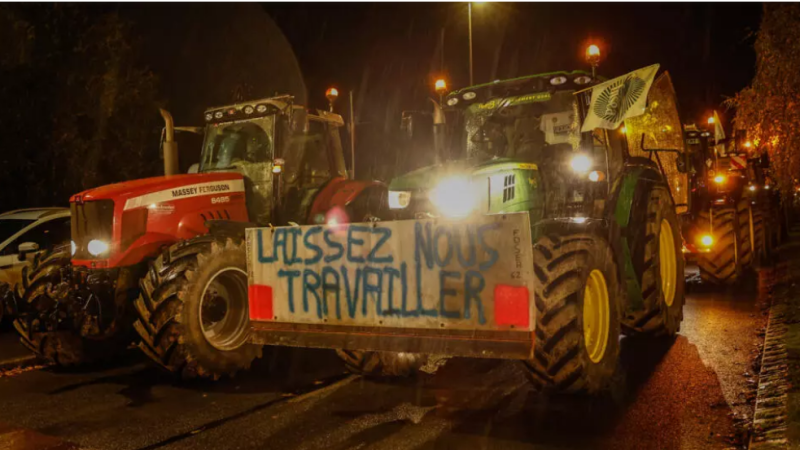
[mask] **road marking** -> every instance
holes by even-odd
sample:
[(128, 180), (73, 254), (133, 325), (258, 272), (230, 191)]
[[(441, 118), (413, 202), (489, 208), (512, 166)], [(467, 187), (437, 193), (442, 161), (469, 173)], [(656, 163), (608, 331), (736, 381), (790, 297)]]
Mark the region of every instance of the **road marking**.
[[(284, 396), (276, 398), (261, 404), (257, 405), (235, 414), (208, 422), (187, 432), (176, 435), (153, 444), (143, 447), (137, 450), (151, 450), (160, 448), (188, 438), (198, 434), (221, 426), (231, 421), (245, 417), (270, 407), (283, 403), (295, 403), (311, 399), (322, 395), (331, 393), (361, 377), (353, 374), (343, 378), (341, 374), (327, 379), (318, 384), (301, 387), (293, 392), (284, 394)], [(5, 450), (1, 446), (0, 450)]]

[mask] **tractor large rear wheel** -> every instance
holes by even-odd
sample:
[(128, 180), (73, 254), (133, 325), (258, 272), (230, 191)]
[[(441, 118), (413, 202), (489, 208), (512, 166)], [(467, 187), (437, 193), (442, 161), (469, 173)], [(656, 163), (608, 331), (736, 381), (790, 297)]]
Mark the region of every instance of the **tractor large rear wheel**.
[(672, 336), (678, 332), (683, 318), (683, 309), (685, 288), (684, 263), (681, 251), (682, 241), (679, 224), (672, 199), (666, 187), (656, 186), (651, 190), (649, 199), (641, 252), (641, 288), (644, 307), (628, 312), (624, 321), (627, 330), (631, 334), (659, 336), (664, 335)]
[[(738, 230), (736, 212), (734, 208), (713, 209), (713, 245), (710, 252), (698, 254), (697, 261), (700, 271), (701, 278), (704, 282), (717, 285), (733, 284), (738, 280), (741, 270), (737, 257), (739, 235)], [(699, 214), (699, 221), (698, 228), (702, 230), (710, 230), (712, 222), (709, 211), (704, 211)]]
[(612, 250), (604, 239), (590, 234), (569, 234), (560, 236), (544, 236), (534, 246), (534, 256), (536, 323), (534, 357), (524, 363), (530, 379), (539, 389), (565, 392), (599, 392), (609, 387), (618, 363), (620, 326), (618, 303), (621, 295), (617, 268)]
[[(71, 279), (70, 247), (56, 248), (52, 253), (36, 258), (32, 265), (23, 269), (23, 283), (17, 287), (18, 308), (19, 314), (14, 323), (23, 344), (38, 356), (50, 362), (63, 366), (70, 366), (99, 360), (121, 353), (131, 341), (129, 319), (122, 311), (116, 311), (103, 327), (98, 326), (97, 316), (92, 314), (94, 301), (83, 301), (76, 297), (79, 293)], [(123, 310), (128, 298), (119, 298), (118, 302)], [(121, 291), (116, 295), (125, 296), (127, 292)], [(117, 282), (124, 283), (124, 279)]]
[(261, 347), (247, 343), (250, 328), (249, 317), (245, 242), (240, 239), (217, 239), (207, 235), (173, 245), (153, 262), (147, 274), (140, 282), (140, 297), (134, 302), (139, 318), (134, 325), (141, 338), (140, 348), (161, 366), (186, 378), (200, 377), (217, 379), (222, 376), (232, 376), (239, 370), (249, 368), (254, 359), (261, 356)]

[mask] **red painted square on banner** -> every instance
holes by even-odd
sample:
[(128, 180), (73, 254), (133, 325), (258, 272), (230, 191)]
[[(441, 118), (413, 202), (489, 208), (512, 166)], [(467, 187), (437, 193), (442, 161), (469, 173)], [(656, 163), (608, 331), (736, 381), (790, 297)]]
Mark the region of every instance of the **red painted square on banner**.
[(249, 311), (250, 319), (258, 321), (269, 320), (273, 320), (273, 290), (271, 286), (263, 285), (250, 285), (248, 290), (249, 300)]
[(526, 328), (530, 325), (529, 289), (524, 286), (512, 286), (499, 284), (495, 286), (494, 295), (494, 320), (497, 325), (511, 325)]

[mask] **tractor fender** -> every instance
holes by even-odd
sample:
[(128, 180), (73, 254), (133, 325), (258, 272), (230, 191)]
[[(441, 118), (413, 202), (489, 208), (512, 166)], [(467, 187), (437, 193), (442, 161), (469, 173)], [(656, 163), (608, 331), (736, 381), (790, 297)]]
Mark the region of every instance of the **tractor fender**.
[(333, 179), (321, 188), (314, 200), (307, 219), (307, 223), (322, 223), (318, 218), (319, 216), (326, 217), (331, 214), (335, 214), (340, 223), (361, 221), (362, 217), (350, 217), (360, 202), (364, 202), (366, 204), (376, 200), (380, 204), (386, 203), (387, 189), (384, 184), (376, 181), (351, 180), (339, 177)]

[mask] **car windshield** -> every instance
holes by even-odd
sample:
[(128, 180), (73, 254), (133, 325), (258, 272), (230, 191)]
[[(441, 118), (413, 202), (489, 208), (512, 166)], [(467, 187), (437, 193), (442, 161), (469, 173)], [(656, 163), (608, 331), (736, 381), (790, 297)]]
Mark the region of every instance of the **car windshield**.
[(0, 242), (4, 241), (12, 236), (27, 226), (35, 222), (34, 220), (12, 219), (0, 219)]
[(461, 112), (459, 117), (451, 121), (454, 125), (450, 155), (481, 161), (497, 157), (517, 157), (536, 158), (545, 147), (561, 144), (569, 144), (578, 134), (575, 121), (574, 97), (571, 91), (545, 92), (491, 100), (485, 103), (471, 105)]
[(247, 163), (270, 162), (273, 156), (273, 149), (274, 115), (250, 120), (216, 124), (211, 124), (207, 127), (201, 160), (200, 171), (226, 170), (236, 168)]

